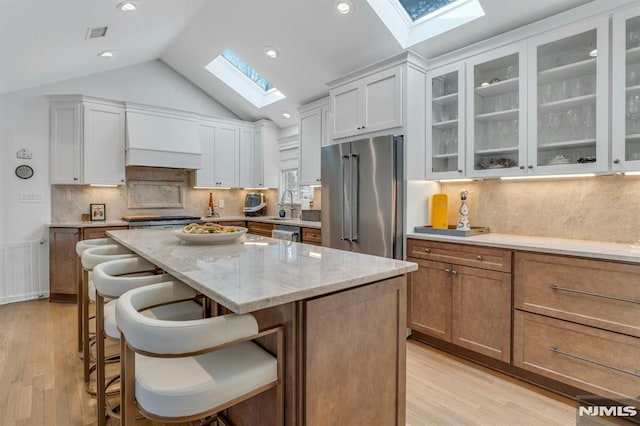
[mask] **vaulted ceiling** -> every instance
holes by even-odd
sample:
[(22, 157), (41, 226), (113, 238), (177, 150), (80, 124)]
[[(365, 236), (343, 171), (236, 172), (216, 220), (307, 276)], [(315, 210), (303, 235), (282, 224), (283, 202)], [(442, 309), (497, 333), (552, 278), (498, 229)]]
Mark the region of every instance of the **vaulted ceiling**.
[[(243, 119), (252, 120), (268, 117), (283, 128), (297, 123), (297, 107), (328, 94), (327, 82), (340, 76), (398, 53), (403, 50), (365, 0), (352, 0), (354, 8), (350, 15), (337, 15), (332, 0), (138, 0), (138, 11), (125, 13), (115, 9), (120, 0), (0, 0), (0, 94), (127, 66), (159, 58)], [(591, 0), (480, 0), (486, 16), (410, 48), (426, 58), (431, 58), (585, 3)], [(231, 49), (277, 87), (287, 98), (260, 109), (256, 108), (203, 68), (226, 48)], [(105, 37), (86, 40), (87, 29), (101, 26), (109, 26)], [(263, 54), (266, 45), (275, 47), (279, 54), (275, 60)], [(99, 58), (96, 53), (108, 49), (116, 51), (111, 59)], [(284, 110), (292, 114), (290, 120), (282, 117)]]

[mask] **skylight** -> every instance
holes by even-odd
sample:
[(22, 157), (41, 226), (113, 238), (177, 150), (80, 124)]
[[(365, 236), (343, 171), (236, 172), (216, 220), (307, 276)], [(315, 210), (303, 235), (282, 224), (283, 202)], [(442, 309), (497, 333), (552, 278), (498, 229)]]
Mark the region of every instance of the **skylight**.
[(217, 77), (256, 107), (261, 108), (275, 102), (287, 97), (279, 91), (267, 80), (263, 77), (253, 68), (245, 62), (229, 49), (225, 49), (219, 56), (205, 66), (205, 69)]
[(455, 28), (480, 17), (484, 16), (484, 11), (481, 6), (479, 0), (366, 0), (403, 48), (407, 48)]
[(273, 85), (263, 77), (259, 73), (240, 58), (232, 51), (229, 49), (225, 49), (221, 55), (233, 65), (241, 72), (255, 83), (260, 87), (266, 92), (272, 89)]
[(399, 0), (400, 3), (407, 12), (413, 21), (415, 21), (453, 2), (455, 0)]

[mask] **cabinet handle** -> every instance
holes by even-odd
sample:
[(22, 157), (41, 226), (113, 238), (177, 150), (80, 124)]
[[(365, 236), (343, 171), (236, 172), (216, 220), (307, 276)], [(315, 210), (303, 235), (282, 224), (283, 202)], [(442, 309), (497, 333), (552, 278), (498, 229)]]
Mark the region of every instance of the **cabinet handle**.
[(430, 253), (430, 249), (429, 248), (425, 248), (424, 251), (426, 253)]
[(459, 173), (463, 173), (463, 170), (459, 169), (458, 172)]
[(616, 159), (612, 162), (615, 164), (620, 164), (621, 162), (621, 160), (620, 159)]
[(356, 128), (359, 130), (362, 128), (359, 126)]
[(364, 129), (365, 129), (365, 128), (364, 124), (361, 128)]
[(528, 165), (529, 170), (530, 169), (533, 169), (535, 167), (532, 165)]
[(549, 286), (552, 290), (556, 290), (574, 293), (590, 296), (614, 300), (624, 302), (636, 304), (640, 304), (640, 300), (636, 300), (617, 297), (615, 296), (605, 295), (579, 290), (561, 287), (557, 285), (553, 284)]
[(601, 362), (585, 357), (567, 352), (561, 350), (556, 346), (550, 346), (550, 350), (553, 352), (577, 359), (610, 369), (627, 374), (638, 377), (640, 377), (640, 371), (633, 371), (627, 370), (612, 366), (608, 364)]
[(449, 269), (447, 268), (443, 270), (447, 273), (451, 273), (452, 271)]
[(74, 177), (73, 180), (76, 181), (79, 179), (76, 177)]
[(320, 182), (322, 180), (320, 179), (316, 179), (316, 182)]
[(483, 256), (481, 255), (477, 255), (476, 258), (478, 261), (482, 261), (483, 260)]
[(455, 270), (451, 270), (451, 273), (454, 275), (458, 274), (457, 273), (457, 271)]
[(526, 166), (522, 165), (518, 167), (522, 170), (526, 169), (525, 168), (525, 167)]

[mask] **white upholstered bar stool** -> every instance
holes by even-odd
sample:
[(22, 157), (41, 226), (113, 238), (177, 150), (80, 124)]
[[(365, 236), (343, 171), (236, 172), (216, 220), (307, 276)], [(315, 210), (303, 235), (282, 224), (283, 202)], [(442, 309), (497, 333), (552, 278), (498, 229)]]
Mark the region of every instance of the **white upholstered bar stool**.
[[(116, 324), (115, 311), (117, 299), (129, 290), (152, 284), (176, 280), (169, 274), (157, 274), (155, 265), (139, 257), (134, 257), (109, 261), (98, 265), (92, 271), (92, 281), (96, 290), (96, 352), (97, 374), (97, 407), (98, 425), (105, 425), (107, 418), (106, 406), (107, 388), (108, 383), (105, 372), (105, 336), (118, 340), (121, 336)], [(197, 295), (195, 291), (189, 294), (186, 300), (177, 301), (173, 304), (157, 306), (143, 312), (147, 317), (171, 321), (198, 320), (204, 317), (203, 303), (199, 303), (194, 299)], [(105, 298), (113, 299), (105, 305)], [(109, 383), (115, 382), (116, 378), (110, 379)]]
[(96, 391), (90, 388), (90, 374), (96, 366), (91, 364), (89, 330), (89, 300), (95, 301), (95, 289), (91, 280), (91, 274), (94, 268), (98, 265), (105, 262), (118, 259), (136, 257), (130, 250), (116, 243), (111, 245), (100, 245), (87, 249), (82, 252), (81, 259), (83, 270), (83, 274), (86, 274), (87, 284), (85, 288), (83, 300), (83, 316), (82, 320), (83, 324), (83, 375), (85, 390), (89, 395), (96, 396)]
[(79, 261), (79, 266), (80, 278), (78, 282), (77, 295), (77, 317), (78, 351), (82, 359), (83, 356), (83, 311), (84, 299), (87, 295), (88, 281), (88, 275), (82, 266), (81, 261), (82, 253), (86, 250), (98, 246), (117, 244), (112, 238), (97, 238), (99, 239), (81, 240), (76, 245), (76, 251)]
[[(116, 321), (121, 332), (121, 425), (134, 425), (137, 408), (144, 417), (159, 422), (185, 422), (217, 415), (222, 411), (269, 389), (277, 388), (277, 423), (283, 425), (284, 399), (283, 390), (284, 326), (278, 326), (259, 332), (256, 319), (250, 314), (232, 314), (192, 321), (164, 321), (147, 317), (141, 313), (145, 308), (183, 299), (194, 291), (182, 283), (172, 282), (149, 285), (127, 292), (118, 299), (116, 307)], [(277, 353), (275, 357), (251, 340), (269, 335), (277, 336)]]

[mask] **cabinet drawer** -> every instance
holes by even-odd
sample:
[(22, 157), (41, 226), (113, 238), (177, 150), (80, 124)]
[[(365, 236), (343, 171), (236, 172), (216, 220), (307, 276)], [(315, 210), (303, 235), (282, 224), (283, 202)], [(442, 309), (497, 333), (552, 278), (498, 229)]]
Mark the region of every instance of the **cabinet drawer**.
[(638, 398), (640, 392), (640, 339), (521, 311), (516, 311), (514, 321), (514, 365), (524, 369), (599, 395), (614, 398)]
[(302, 241), (305, 243), (321, 245), (322, 241), (322, 235), (320, 229), (310, 228), (302, 228)]
[(270, 237), (273, 229), (274, 225), (270, 223), (254, 222), (247, 222), (248, 233), (264, 236)]
[(113, 226), (111, 227), (88, 227), (83, 229), (82, 233), (82, 239), (85, 240), (101, 238), (107, 238), (106, 232), (112, 230), (125, 230), (129, 228), (126, 226)]
[(640, 266), (634, 265), (595, 260), (521, 252), (516, 252), (514, 259), (515, 307), (524, 310), (640, 337)]
[(507, 250), (473, 246), (461, 244), (436, 242), (430, 241), (407, 239), (407, 256), (461, 265), (506, 272), (511, 272), (511, 252)]
[(220, 221), (219, 224), (223, 226), (235, 226), (246, 227), (246, 222), (244, 221)]

